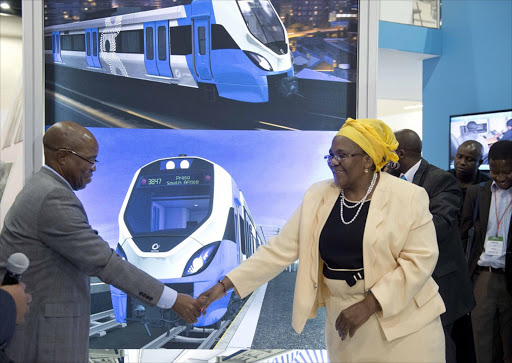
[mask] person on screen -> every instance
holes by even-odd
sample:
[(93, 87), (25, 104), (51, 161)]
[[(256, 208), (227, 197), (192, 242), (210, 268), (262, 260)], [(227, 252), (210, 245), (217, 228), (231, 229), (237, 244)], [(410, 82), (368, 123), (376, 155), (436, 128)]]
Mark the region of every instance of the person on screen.
[[(23, 252), (31, 262), (23, 277), (33, 298), (32, 309), (27, 315), (25, 324), (18, 327), (8, 350), (9, 357), (17, 362), (87, 362), (90, 319), (90, 276), (95, 276), (151, 306), (157, 305), (163, 308), (171, 308), (188, 322), (193, 323), (200, 314), (200, 307), (197, 301), (190, 296), (179, 294), (117, 255), (89, 224), (86, 212), (74, 192), (85, 188), (91, 181), (97, 165), (98, 143), (91, 132), (75, 122), (65, 121), (54, 124), (45, 132), (43, 139), (45, 164), (24, 186), (6, 216), (3, 229), (0, 235), (0, 261), (6, 261), (13, 252)], [(5, 264), (0, 266), (0, 276), (5, 271)]]
[[(473, 284), (473, 289), (476, 300), (476, 306), (471, 315), (477, 360), (479, 363), (504, 361), (509, 363), (512, 359), (512, 235), (511, 231), (512, 219), (512, 141), (504, 140), (493, 144), (489, 151), (490, 180), (483, 185), (474, 185), (469, 187), (463, 209), (461, 228), (461, 236), (469, 257), (468, 262)], [(473, 239), (469, 240), (469, 232), (473, 229)], [(496, 352), (502, 352), (504, 356), (496, 356)], [(503, 349), (496, 349), (499, 344)], [(497, 340), (495, 333), (499, 332)]]
[(417, 133), (409, 129), (405, 129), (394, 132), (399, 145), (396, 152), (399, 158), (399, 169), (402, 178), (425, 189), (429, 197), (429, 209), (432, 214), (439, 248), (439, 257), (432, 276), (439, 286), (439, 292), (446, 306), (446, 311), (441, 317), (445, 334), (446, 350), (446, 363), (456, 362), (456, 346), (451, 337), (453, 326), (455, 321), (471, 312), (475, 305), (470, 279), (459, 234), (459, 223), (458, 216), (462, 200), (462, 195), (457, 180), (447, 172), (431, 164), (421, 156), (422, 150), (422, 142)]
[(327, 307), (325, 334), (330, 362), (351, 361), (380, 362), (439, 362), (444, 361), (444, 337), (440, 317), (445, 308), (436, 283), (431, 276), (437, 261), (438, 249), (434, 225), (428, 207), (428, 197), (425, 190), (380, 171), (389, 160), (398, 161), (394, 151), (398, 145), (391, 129), (381, 120), (364, 119), (356, 120), (348, 119), (333, 139), (329, 153), (325, 158), (334, 178), (313, 185), (306, 193), (301, 204), (280, 232), (254, 254), (197, 299), (206, 308), (233, 287), (241, 298), (276, 276), (289, 265), (299, 259), (293, 306), (292, 326), (300, 334), (308, 318), (314, 318), (319, 307)]
[(470, 140), (474, 140), (479, 142), (482, 146), (483, 150), (483, 161), (487, 163), (487, 158), (489, 150), (489, 146), (487, 141), (482, 135), (478, 133), (478, 126), (476, 122), (470, 120), (466, 125), (467, 132), (458, 137), (459, 145), (466, 141)]
[(498, 140), (505, 140), (512, 141), (512, 119), (509, 119), (506, 123), (507, 132), (506, 130), (505, 133), (499, 137), (498, 136)]

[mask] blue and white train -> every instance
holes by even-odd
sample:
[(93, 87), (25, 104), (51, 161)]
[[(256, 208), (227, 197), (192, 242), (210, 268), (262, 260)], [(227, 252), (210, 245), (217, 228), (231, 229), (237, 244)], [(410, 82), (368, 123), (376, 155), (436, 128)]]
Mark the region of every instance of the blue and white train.
[[(261, 243), (261, 239), (242, 193), (230, 175), (219, 165), (199, 157), (180, 156), (153, 161), (139, 169), (135, 174), (124, 201), (119, 216), (119, 243), (117, 247), (117, 253), (133, 264), (179, 292), (191, 295), (195, 297), (215, 284), (232, 269), (252, 254)], [(136, 315), (137, 302), (118, 289), (111, 287), (112, 302), (117, 322), (123, 322)], [(195, 326), (208, 326), (214, 324), (225, 315), (232, 292), (211, 304), (205, 316), (201, 316)]]
[(203, 89), (209, 94), (243, 102), (258, 103), (269, 102), (269, 94), (289, 96), (298, 92), (297, 81), (293, 71), (293, 61), (285, 28), (269, 0), (178, 0), (177, 6), (117, 16), (46, 27), (45, 32), (45, 62), (79, 69)]

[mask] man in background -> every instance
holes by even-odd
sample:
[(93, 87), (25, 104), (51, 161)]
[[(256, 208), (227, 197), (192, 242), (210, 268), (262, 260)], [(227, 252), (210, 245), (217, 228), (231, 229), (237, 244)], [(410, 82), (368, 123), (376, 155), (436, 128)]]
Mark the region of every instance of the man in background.
[(458, 139), (460, 145), (461, 144), (466, 141), (470, 140), (474, 140), (480, 143), (483, 149), (482, 158), (485, 162), (487, 159), (489, 150), (489, 146), (487, 141), (478, 131), (478, 126), (475, 121), (471, 121), (466, 124), (466, 133), (462, 134)]
[(454, 322), (459, 318), (469, 313), (475, 306), (467, 265), (459, 235), (458, 218), (462, 195), (456, 179), (447, 172), (432, 165), (421, 157), (422, 149), (421, 138), (412, 130), (405, 129), (394, 133), (399, 144), (396, 152), (399, 157), (399, 171), (402, 178), (424, 188), (430, 197), (429, 209), (433, 217), (439, 249), (439, 258), (433, 273), (433, 277), (439, 286), (439, 292), (446, 305), (446, 312), (441, 317), (445, 334), (447, 363), (456, 362), (456, 347), (451, 335)]
[[(23, 252), (30, 261), (30, 265), (23, 275), (23, 279), (33, 296), (32, 310), (27, 314), (26, 323), (18, 327), (8, 351), (10, 358), (17, 362), (87, 362), (90, 318), (90, 276), (95, 276), (151, 306), (157, 305), (162, 308), (171, 308), (189, 323), (193, 323), (200, 314), (200, 304), (190, 296), (179, 294), (117, 255), (89, 224), (86, 212), (73, 191), (84, 189), (91, 181), (96, 168), (99, 146), (92, 133), (78, 124), (65, 121), (54, 125), (47, 130), (43, 138), (45, 165), (26, 184), (15, 200), (5, 219), (4, 227), (0, 235), (0, 261), (6, 261), (12, 253)], [(4, 267), (0, 264), (0, 276)]]
[[(493, 144), (489, 152), (490, 180), (483, 185), (476, 185), (469, 187), (463, 209), (461, 228), (461, 235), (469, 255), (469, 270), (472, 278), (474, 295), (476, 299), (476, 306), (471, 315), (477, 360), (479, 363), (492, 362), (512, 362), (512, 234), (510, 228), (512, 224), (512, 141), (504, 140)], [(469, 231), (474, 228), (473, 239), (468, 241)]]
[(472, 140), (464, 141), (458, 148), (454, 161), (454, 169), (448, 172), (454, 176), (455, 176), (461, 188), (464, 200), (467, 188), (471, 185), (478, 184), (490, 180), (489, 176), (479, 170), (480, 165), (483, 163), (483, 147), (478, 141)]

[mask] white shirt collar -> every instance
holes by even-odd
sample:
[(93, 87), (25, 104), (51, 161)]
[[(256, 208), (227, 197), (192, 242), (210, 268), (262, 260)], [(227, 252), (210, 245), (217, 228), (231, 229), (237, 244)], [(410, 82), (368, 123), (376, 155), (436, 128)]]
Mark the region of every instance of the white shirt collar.
[(414, 177), (416, 173), (419, 168), (421, 162), (421, 158), (418, 162), (403, 174), (400, 176), (404, 175), (407, 181), (412, 182)]
[(56, 171), (52, 168), (46, 164), (42, 166), (55, 174), (60, 178), (69, 186), (72, 191), (73, 189), (68, 181), (63, 177)]

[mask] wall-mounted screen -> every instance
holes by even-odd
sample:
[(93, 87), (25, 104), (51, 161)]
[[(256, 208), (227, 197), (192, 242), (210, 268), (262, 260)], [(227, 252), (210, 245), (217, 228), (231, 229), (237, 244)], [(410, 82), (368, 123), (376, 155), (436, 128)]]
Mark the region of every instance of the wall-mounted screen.
[(489, 149), (492, 144), (500, 140), (512, 140), (512, 110), (497, 111), (459, 115), (454, 115), (450, 116), (450, 168), (454, 169), (454, 159), (459, 145), (468, 140), (474, 140), (480, 142), (483, 147), (483, 163), (480, 167), (481, 170), (489, 170), (488, 155)]

